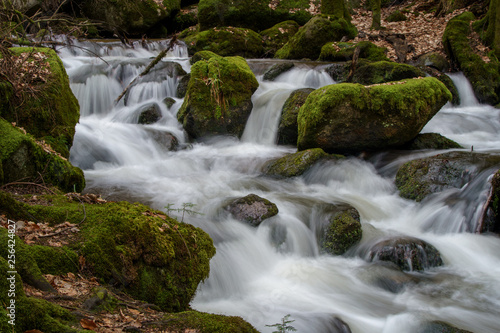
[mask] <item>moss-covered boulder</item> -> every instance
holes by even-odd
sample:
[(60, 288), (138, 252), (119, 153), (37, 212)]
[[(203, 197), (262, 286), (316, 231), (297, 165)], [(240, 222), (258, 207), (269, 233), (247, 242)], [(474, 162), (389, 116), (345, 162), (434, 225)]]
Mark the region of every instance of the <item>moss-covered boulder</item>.
[(450, 64), (444, 55), (438, 52), (429, 52), (418, 57), (417, 62), (416, 60), (416, 65), (421, 66), (428, 66), (436, 69), (442, 72), (448, 72), (450, 69)]
[(246, 322), (241, 317), (231, 316), (226, 316), (214, 314), (204, 313), (196, 311), (185, 311), (185, 312), (166, 314), (162, 321), (154, 323), (156, 329), (166, 329), (173, 332), (188, 332), (211, 333), (259, 333), (253, 326)]
[(329, 42), (322, 46), (320, 55), (319, 56), (319, 60), (336, 62), (343, 61), (351, 61), (357, 48), (359, 53), (358, 57), (372, 61), (386, 61), (390, 60), (386, 57), (387, 49), (382, 47), (379, 47), (368, 41), (363, 41), (358, 43), (340, 42)]
[(318, 15), (309, 20), (283, 47), (276, 52), (275, 57), (282, 59), (301, 59), (306, 58), (316, 60), (320, 55), (322, 46), (328, 42), (339, 41), (345, 36), (350, 39), (354, 37), (357, 33), (356, 28), (349, 22), (342, 18), (339, 19), (323, 15)]
[(362, 237), (362, 227), (360, 221), (360, 217), (359, 213), (356, 209), (351, 207), (338, 210), (330, 216), (328, 223), (320, 240), (320, 248), (326, 252), (335, 255), (342, 255), (351, 247), (359, 242)]
[(422, 133), (424, 134), (419, 134), (411, 141), (404, 147), (407, 149), (413, 150), (432, 149), (449, 149), (464, 148), (456, 142), (445, 137), (438, 133)]
[[(80, 332), (80, 327), (75, 317), (67, 310), (41, 299), (26, 296), (24, 292), (21, 276), (19, 274), (11, 273), (13, 270), (6, 259), (0, 256), (0, 301), (3, 305), (0, 309), (0, 331), (7, 332), (23, 333), (32, 330), (42, 331), (46, 333), (75, 333)], [(14, 291), (15, 295), (9, 293)], [(1, 243), (6, 245), (8, 243)]]
[(145, 33), (149, 32), (167, 18), (176, 14), (180, 8), (180, 0), (164, 0), (160, 1), (150, 0), (143, 0), (139, 1), (131, 0), (84, 0), (81, 5), (81, 9), (85, 16), (96, 21), (105, 22), (102, 28), (109, 33), (120, 32), (124, 32), (132, 36), (141, 36)]
[(457, 151), (419, 159), (413, 160), (402, 165), (399, 169), (397, 173), (395, 182), (400, 192), (400, 196), (404, 198), (420, 201), (427, 197), (428, 195), (452, 188), (461, 188), (468, 182), (481, 172), (488, 169), (493, 168), (500, 163), (500, 157), (494, 155)]
[(381, 241), (372, 246), (369, 251), (368, 256), (370, 261), (388, 261), (394, 263), (403, 271), (422, 271), (429, 268), (441, 266), (444, 265), (439, 251), (434, 246), (422, 240), (411, 237), (400, 237)]
[(52, 206), (28, 205), (17, 201), (4, 192), (0, 192), (0, 210), (4, 211), (12, 218), (33, 218), (53, 224), (57, 224), (67, 221), (71, 223), (80, 223), (78, 237), (70, 246), (72, 250), (85, 258), (86, 268), (104, 284), (111, 284), (122, 289), (134, 297), (157, 305), (164, 311), (182, 311), (186, 309), (200, 282), (209, 276), (209, 259), (216, 253), (212, 241), (204, 231), (189, 224), (181, 223), (144, 205), (122, 202), (85, 205), (85, 214), (78, 198), (73, 196), (47, 196), (47, 200), (51, 200)]
[(73, 166), (65, 159), (52, 150), (43, 142), (37, 141), (31, 136), (20, 129), (15, 127), (2, 118), (0, 118), (0, 184), (4, 184), (21, 180), (26, 181), (42, 181), (46, 184), (51, 184), (66, 192), (77, 191), (82, 191), (85, 186), (85, 181), (83, 173), (79, 168)]
[(280, 75), (288, 71), (294, 67), (296, 65), (292, 62), (283, 62), (281, 63), (277, 63), (272, 66), (263, 74), (263, 80), (269, 81), (273, 81)]
[(308, 88), (304, 88), (293, 91), (289, 97), (285, 102), (283, 106), (282, 111), (280, 122), (278, 128), (278, 144), (285, 145), (292, 145), (296, 146), (298, 137), (298, 125), (297, 120), (300, 107), (304, 104), (306, 100), (309, 95), (315, 89)]
[(470, 44), (470, 40), (469, 36), (472, 31), (470, 27), (471, 21), (475, 20), (474, 14), (470, 12), (466, 12), (455, 17), (448, 22), (443, 37), (443, 43), (445, 51), (455, 66), (459, 68), (469, 80), (472, 86), (476, 96), (480, 102), (495, 105), (500, 102), (500, 75), (498, 62), (494, 61), (488, 63), (484, 62), (478, 54), (476, 54)]
[(399, 81), (405, 79), (421, 77), (425, 76), (424, 72), (418, 68), (407, 64), (404, 64), (387, 61), (382, 61), (370, 62), (362, 59), (356, 67), (352, 80), (353, 83), (359, 83), (365, 85), (379, 84), (394, 81)]
[(440, 81), (431, 77), (426, 78), (404, 80), (388, 84), (369, 86), (345, 83), (326, 86), (312, 92), (308, 97), (304, 105), (300, 108), (298, 118), (298, 149), (321, 148), (328, 152), (357, 152), (367, 150), (378, 150), (404, 145), (416, 137), (425, 125), (451, 97), (450, 93)]
[(278, 209), (275, 204), (266, 199), (253, 194), (246, 195), (247, 196), (233, 200), (224, 207), (225, 210), (231, 213), (234, 218), (240, 221), (245, 222), (254, 227), (256, 227), (264, 220), (278, 214)]
[[(205, 30), (213, 27), (232, 26), (247, 28), (257, 31), (261, 31), (270, 28), (276, 24), (284, 21), (291, 20), (295, 21), (301, 25), (305, 24), (312, 16), (309, 12), (310, 4), (309, 0), (280, 1), (264, 0), (260, 1), (244, 0), (200, 0), (198, 8), (198, 18), (201, 30)], [(319, 6), (319, 0), (312, 1)]]
[(342, 158), (342, 156), (331, 156), (323, 151), (322, 149), (317, 148), (315, 149), (310, 149), (295, 153), (286, 155), (283, 157), (275, 159), (269, 161), (263, 166), (262, 171), (265, 175), (281, 178), (285, 178), (299, 176), (305, 172), (317, 162), (324, 159), (331, 158)]
[(13, 55), (11, 60), (25, 64), (18, 70), (22, 72), (22, 68), (26, 68), (27, 72), (22, 75), (31, 76), (30, 87), (29, 91), (18, 90), (16, 97), (10, 99), (9, 107), (0, 108), (0, 116), (11, 122), (14, 122), (38, 139), (42, 139), (48, 142), (60, 153), (65, 157), (69, 157), (69, 149), (72, 144), (76, 125), (79, 119), (79, 105), (69, 86), (69, 80), (61, 60), (57, 55), (54, 50), (46, 48), (12, 48)]
[(214, 56), (210, 59), (197, 61), (191, 68), (191, 75), (186, 96), (182, 106), (178, 113), (178, 120), (182, 123), (184, 128), (191, 137), (197, 138), (209, 135), (227, 135), (241, 136), (253, 106), (251, 99), (253, 92), (258, 88), (258, 82), (244, 59), (240, 57), (226, 57)]
[(293, 36), (297, 33), (300, 27), (298, 23), (294, 21), (288, 20), (277, 24), (270, 28), (260, 32), (264, 45), (264, 53), (265, 57), (274, 57), (276, 51), (283, 47), (289, 40)]
[(222, 27), (220, 28), (213, 28), (188, 36), (184, 40), (188, 48), (189, 55), (192, 55), (200, 51), (211, 51), (221, 56), (241, 56), (245, 58), (260, 58), (263, 54), (263, 43), (260, 35), (252, 30), (244, 28), (226, 27)]

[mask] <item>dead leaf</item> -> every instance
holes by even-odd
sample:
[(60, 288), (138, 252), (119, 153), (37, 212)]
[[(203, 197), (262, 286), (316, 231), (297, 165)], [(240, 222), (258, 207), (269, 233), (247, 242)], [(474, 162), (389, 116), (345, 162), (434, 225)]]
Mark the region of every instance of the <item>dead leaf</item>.
[(80, 324), (84, 329), (95, 330), (97, 328), (97, 324), (92, 320), (86, 319), (84, 318), (80, 320)]

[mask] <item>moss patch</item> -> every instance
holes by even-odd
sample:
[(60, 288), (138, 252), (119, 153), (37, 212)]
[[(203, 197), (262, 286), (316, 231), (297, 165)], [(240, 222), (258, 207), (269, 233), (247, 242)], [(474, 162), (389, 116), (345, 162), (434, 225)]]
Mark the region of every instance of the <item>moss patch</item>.
[(352, 81), (354, 83), (359, 83), (365, 85), (379, 84), (394, 81), (399, 81), (405, 79), (421, 77), (425, 76), (425, 74), (422, 70), (410, 65), (386, 61), (380, 61), (372, 62), (364, 60), (361, 60), (356, 69)]
[(234, 316), (226, 316), (214, 314), (203, 313), (195, 311), (188, 311), (174, 314), (166, 314), (164, 318), (165, 324), (160, 323), (156, 324), (158, 329), (166, 328), (175, 330), (180, 332), (193, 331), (204, 333), (258, 333), (258, 331), (251, 325), (243, 320), (242, 318)]
[(273, 57), (277, 51), (285, 45), (289, 40), (293, 36), (298, 32), (299, 28), (299, 24), (294, 21), (288, 20), (277, 24), (270, 28), (260, 32), (264, 45), (264, 55), (267, 57)]
[(336, 42), (330, 42), (325, 44), (321, 49), (319, 60), (324, 61), (330, 61), (334, 62), (339, 61), (347, 61), (352, 60), (355, 50), (359, 47), (359, 58), (366, 59), (372, 61), (386, 61), (390, 60), (386, 57), (387, 49), (382, 47), (379, 47), (368, 41), (363, 41), (358, 43)]
[(347, 251), (351, 247), (360, 241), (362, 237), (362, 230), (359, 213), (356, 209), (353, 208), (341, 211), (335, 214), (329, 219), (329, 223), (325, 231), (325, 233), (321, 243), (321, 248), (328, 253), (336, 255), (341, 255)]

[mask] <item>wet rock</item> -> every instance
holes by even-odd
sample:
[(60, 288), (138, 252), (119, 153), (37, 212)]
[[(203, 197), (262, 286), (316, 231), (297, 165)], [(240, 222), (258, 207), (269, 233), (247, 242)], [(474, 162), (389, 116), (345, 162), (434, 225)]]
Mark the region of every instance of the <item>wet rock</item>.
[(184, 98), (187, 92), (188, 85), (191, 75), (189, 74), (183, 76), (179, 79), (176, 93), (178, 98)]
[(493, 175), (491, 182), (491, 186), (488, 198), (483, 209), (480, 219), (478, 228), (481, 233), (492, 232), (500, 234), (500, 170)]
[[(136, 84), (144, 82), (162, 82), (170, 78), (183, 77), (187, 74), (180, 64), (176, 62), (168, 61), (161, 61), (157, 63), (149, 73), (137, 79)], [(148, 65), (150, 60), (148, 58)]]
[(322, 149), (316, 148), (318, 149), (310, 149), (299, 152), (293, 154), (289, 154), (283, 157), (275, 159), (269, 161), (263, 166), (262, 171), (265, 175), (282, 178), (294, 177), (302, 174), (318, 161), (330, 157)]
[(147, 131), (153, 139), (156, 142), (167, 151), (177, 151), (179, 147), (179, 142), (178, 140), (172, 133), (159, 130), (151, 128), (146, 128)]
[(341, 255), (347, 251), (351, 247), (360, 241), (362, 237), (362, 230), (359, 212), (355, 209), (351, 207), (347, 207), (337, 211), (331, 215), (328, 221), (329, 222), (325, 229), (323, 236), (320, 241), (320, 248), (326, 252), (335, 255)]
[(280, 122), (278, 129), (278, 144), (285, 145), (291, 145), (296, 146), (298, 137), (298, 125), (297, 120), (300, 107), (304, 104), (307, 97), (315, 89), (308, 88), (304, 88), (293, 91), (283, 105), (281, 117)]
[(157, 122), (162, 116), (161, 111), (159, 107), (156, 103), (152, 103), (141, 107), (139, 116), (138, 121), (139, 124), (151, 124)]
[(274, 65), (264, 73), (263, 78), (265, 80), (270, 81), (274, 81), (278, 76), (294, 67), (294, 63), (288, 62), (284, 63), (280, 63)]
[(368, 255), (369, 260), (374, 261), (378, 260), (391, 262), (397, 265), (402, 271), (422, 271), (428, 268), (444, 265), (439, 251), (435, 247), (428, 243), (419, 239), (411, 237), (400, 237), (381, 241), (370, 248)]
[(338, 83), (345, 82), (347, 79), (349, 75), (350, 69), (350, 63), (346, 63), (342, 62), (343, 63), (336, 63), (331, 65), (324, 70), (329, 74), (332, 79)]
[(465, 330), (460, 329), (453, 326), (447, 323), (439, 321), (435, 321), (424, 324), (417, 332), (418, 333), (472, 333), (472, 332)]
[(494, 155), (457, 151), (437, 155), (426, 158), (414, 160), (406, 163), (401, 166), (397, 173), (395, 182), (400, 192), (400, 196), (417, 201), (421, 201), (432, 193), (436, 193), (451, 188), (461, 188), (475, 177), (481, 172), (497, 165), (500, 161), (500, 157)]
[(441, 53), (435, 52), (431, 52), (422, 55), (417, 59), (416, 65), (421, 66), (426, 66), (434, 68), (440, 71), (441, 72), (447, 72), (449, 71), (451, 66), (450, 65), (448, 61)]
[(314, 91), (307, 97), (306, 101), (299, 111), (298, 120), (298, 149), (321, 148), (327, 152), (333, 153), (350, 153), (369, 150), (380, 150), (404, 145), (415, 138), (426, 124), (452, 96), (441, 81), (431, 77), (419, 79), (409, 79), (387, 84), (370, 86), (366, 87), (358, 84), (343, 83), (325, 86)]
[(268, 200), (254, 194), (250, 194), (242, 198), (237, 199), (228, 204), (225, 209), (231, 213), (234, 218), (240, 221), (248, 223), (252, 226), (256, 227), (264, 220), (278, 214), (278, 209), (276, 205)]
[(454, 141), (447, 138), (438, 133), (424, 133), (420, 134), (407, 145), (404, 148), (412, 150), (431, 149), (445, 149), (464, 148)]
[(172, 97), (168, 97), (166, 98), (162, 101), (165, 106), (169, 109), (176, 103), (175, 99), (171, 98)]

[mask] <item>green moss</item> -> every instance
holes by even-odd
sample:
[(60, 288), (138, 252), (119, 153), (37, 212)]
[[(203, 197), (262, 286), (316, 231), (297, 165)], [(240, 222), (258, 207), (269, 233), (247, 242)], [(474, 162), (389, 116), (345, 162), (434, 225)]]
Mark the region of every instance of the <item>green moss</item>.
[(347, 61), (352, 60), (354, 52), (359, 47), (359, 58), (366, 59), (372, 61), (386, 61), (390, 60), (386, 56), (387, 48), (379, 47), (368, 41), (363, 41), (358, 43), (334, 42), (330, 42), (324, 45), (321, 49), (319, 60), (324, 61)]
[(386, 61), (382, 61), (372, 62), (364, 60), (361, 60), (358, 65), (352, 79), (352, 83), (359, 83), (365, 85), (377, 84), (394, 81), (399, 81), (405, 79), (425, 76), (425, 74), (422, 70), (410, 65)]
[(320, 55), (322, 46), (327, 42), (338, 41), (345, 36), (352, 39), (357, 33), (356, 28), (349, 22), (344, 19), (338, 19), (334, 17), (330, 17), (325, 15), (319, 15), (314, 17), (302, 27), (298, 31), (283, 47), (276, 52), (275, 58), (286, 59), (300, 59), (304, 58), (313, 59), (317, 59)]
[(82, 191), (85, 186), (85, 182), (83, 173), (80, 169), (73, 166), (66, 160), (52, 153), (47, 153), (41, 146), (36, 143), (32, 137), (15, 128), (4, 119), (0, 118), (0, 160), (2, 161), (3, 177), (3, 183), (7, 183), (24, 179), (27, 181), (34, 181), (42, 176), (45, 183), (51, 184), (67, 192), (74, 191)]
[(189, 36), (184, 40), (188, 48), (189, 54), (193, 54), (199, 51), (211, 51), (222, 56), (241, 56), (247, 58), (257, 58), (262, 56), (263, 52), (263, 44), (260, 35), (249, 29), (229, 27), (224, 27), (206, 30)]
[(264, 55), (267, 57), (273, 57), (277, 50), (283, 47), (289, 40), (293, 36), (297, 33), (299, 29), (299, 25), (294, 21), (288, 20), (277, 24), (270, 28), (260, 32), (264, 45)]
[(397, 22), (406, 21), (407, 19), (406, 15), (402, 12), (398, 10), (397, 10), (388, 15), (390, 16), (388, 16), (385, 20), (387, 22)]
[(44, 274), (60, 275), (68, 273), (68, 272), (77, 273), (79, 268), (79, 257), (77, 253), (71, 249), (65, 246), (61, 247), (54, 247), (38, 245), (30, 245), (29, 249), (37, 265)]
[(289, 97), (285, 102), (282, 109), (282, 113), (278, 130), (278, 144), (287, 145), (296, 145), (298, 136), (298, 125), (297, 120), (300, 107), (304, 104), (308, 96), (315, 89), (307, 88), (299, 89), (291, 93)]
[(225, 316), (221, 315), (197, 312), (198, 311), (188, 311), (174, 314), (166, 314), (163, 319), (165, 321), (158, 323), (158, 329), (166, 329), (178, 331), (189, 331), (194, 330), (201, 333), (257, 333), (258, 331), (248, 323), (243, 320), (242, 318), (234, 316)]
[(97, 205), (86, 205), (84, 216), (80, 201), (75, 202), (64, 196), (47, 196), (52, 202), (52, 206), (29, 206), (18, 202), (14, 202), (4, 193), (0, 198), (0, 210), (15, 210), (14, 214), (25, 215), (54, 224), (63, 222), (78, 223), (84, 220), (80, 227), (79, 240), (72, 244), (72, 249), (85, 258), (87, 268), (103, 282), (123, 286), (124, 290), (134, 297), (156, 304), (165, 311), (181, 311), (186, 309), (197, 288), (199, 282), (208, 277), (210, 259), (215, 253), (212, 241), (205, 232), (188, 224), (181, 223), (164, 215), (160, 212), (151, 211), (147, 206), (122, 202)]
[(480, 102), (495, 105), (500, 102), (500, 80), (499, 65), (497, 61), (493, 61), (488, 63), (484, 62), (479, 55), (475, 54), (469, 42), (470, 28), (470, 22), (476, 19), (471, 12), (466, 12), (455, 17), (448, 22), (443, 37), (443, 43), (445, 51), (454, 64), (461, 70), (468, 79), (473, 87), (476, 96)]
[(328, 227), (326, 228), (324, 238), (321, 245), (322, 249), (329, 253), (336, 255), (341, 255), (347, 251), (351, 247), (360, 241), (362, 237), (362, 231), (359, 214), (356, 209), (353, 208), (339, 212), (330, 218)]
[[(10, 122), (16, 122), (18, 126), (22, 126), (28, 132), (37, 138), (48, 137), (56, 138), (54, 139), (63, 144), (61, 149), (60, 145), (55, 147), (63, 156), (68, 157), (73, 138), (75, 131), (75, 126), (79, 119), (79, 105), (69, 86), (69, 80), (61, 60), (57, 55), (54, 50), (46, 48), (12, 48), (11, 50), (16, 57), (22, 53), (35, 52), (40, 52), (46, 55), (50, 70), (50, 75), (46, 83), (41, 81), (37, 83), (33, 83), (38, 91), (34, 97), (26, 93), (22, 97), (23, 101), (22, 105), (11, 105), (9, 109), (3, 111), (0, 115)], [(28, 61), (33, 61), (33, 58), (29, 58)]]
[(258, 86), (257, 80), (245, 60), (240, 57), (213, 57), (209, 59), (197, 61), (191, 68), (191, 74), (186, 97), (178, 114), (178, 119), (190, 135), (195, 138), (212, 134), (229, 134), (238, 136), (242, 134), (252, 107), (251, 96)]

